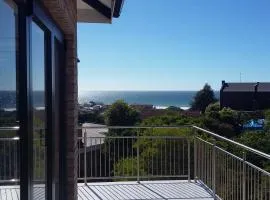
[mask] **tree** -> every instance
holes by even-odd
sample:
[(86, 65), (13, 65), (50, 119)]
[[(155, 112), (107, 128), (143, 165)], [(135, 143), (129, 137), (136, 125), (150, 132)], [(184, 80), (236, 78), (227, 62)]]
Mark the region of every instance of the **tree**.
[(193, 100), (191, 104), (191, 110), (198, 110), (204, 112), (207, 106), (212, 103), (214, 103), (218, 100), (215, 97), (214, 92), (209, 84), (205, 84), (203, 88), (204, 89), (202, 89), (196, 93)]
[[(108, 126), (133, 126), (140, 122), (140, 116), (138, 111), (137, 111), (122, 100), (118, 100), (114, 103), (113, 103), (105, 113), (105, 124)], [(108, 133), (108, 135), (126, 136), (137, 135), (137, 133), (135, 129), (110, 129)]]
[(133, 126), (140, 121), (140, 117), (138, 112), (134, 109), (129, 106), (128, 104), (121, 100), (117, 100), (116, 102), (112, 104), (105, 114), (105, 121), (106, 125), (111, 126)]
[(265, 131), (269, 133), (270, 131), (270, 110), (265, 110), (264, 113), (265, 123), (266, 121), (265, 127)]
[(235, 136), (239, 134), (241, 130), (240, 121), (237, 111), (233, 110), (229, 108), (223, 108), (221, 111), (218, 103), (214, 103), (207, 106), (203, 120), (203, 123), (204, 127), (221, 135), (230, 138)]
[(214, 118), (217, 119), (219, 118), (220, 104), (219, 102), (215, 102), (217, 103), (212, 103), (207, 106), (205, 110), (205, 116), (208, 117)]
[[(270, 136), (269, 132), (265, 131), (249, 131), (245, 132), (236, 138), (236, 141), (255, 149), (256, 149), (265, 153), (268, 154), (270, 153)], [(265, 169), (269, 169), (270, 167), (270, 161), (265, 160), (261, 157), (253, 153), (249, 152), (247, 154), (247, 160), (253, 164), (254, 164)]]

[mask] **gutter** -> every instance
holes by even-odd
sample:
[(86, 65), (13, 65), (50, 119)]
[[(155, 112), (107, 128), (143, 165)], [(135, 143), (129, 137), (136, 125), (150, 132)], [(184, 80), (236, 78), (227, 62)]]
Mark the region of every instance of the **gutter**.
[(114, 18), (116, 18), (120, 17), (121, 12), (124, 4), (125, 0), (115, 0), (115, 5), (113, 15)]

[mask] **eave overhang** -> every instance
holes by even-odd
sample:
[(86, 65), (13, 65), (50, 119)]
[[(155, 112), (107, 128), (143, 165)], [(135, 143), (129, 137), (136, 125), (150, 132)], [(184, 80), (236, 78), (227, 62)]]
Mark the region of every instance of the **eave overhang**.
[(123, 7), (124, 0), (77, 0), (77, 22), (94, 23), (111, 23), (113, 18), (115, 17), (115, 18), (119, 17), (121, 12), (121, 8)]

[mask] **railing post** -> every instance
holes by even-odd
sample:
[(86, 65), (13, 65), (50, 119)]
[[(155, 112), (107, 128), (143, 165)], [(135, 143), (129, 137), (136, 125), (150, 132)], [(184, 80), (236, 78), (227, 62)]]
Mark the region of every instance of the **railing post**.
[(87, 144), (87, 133), (85, 128), (84, 135), (84, 184), (87, 185), (87, 160), (86, 162), (87, 155), (86, 157), (87, 150), (86, 152)]
[(242, 199), (245, 200), (246, 200), (246, 152), (243, 152), (243, 161), (242, 174), (243, 172), (242, 176), (243, 174), (242, 181)]
[(214, 140), (212, 150), (212, 187), (214, 199), (216, 199), (216, 140)]
[(197, 147), (196, 136), (194, 136), (194, 180), (196, 184), (197, 182), (197, 177), (198, 179), (197, 174)]
[(188, 182), (191, 182), (190, 173), (191, 169), (190, 168), (190, 159), (191, 161), (190, 156), (191, 158), (190, 153), (190, 139), (188, 139)]
[[(139, 167), (140, 169), (139, 158), (140, 160), (139, 153), (139, 143), (138, 141), (137, 143), (137, 182), (140, 183), (140, 170)], [(137, 133), (137, 135), (137, 142), (138, 140), (139, 138)]]

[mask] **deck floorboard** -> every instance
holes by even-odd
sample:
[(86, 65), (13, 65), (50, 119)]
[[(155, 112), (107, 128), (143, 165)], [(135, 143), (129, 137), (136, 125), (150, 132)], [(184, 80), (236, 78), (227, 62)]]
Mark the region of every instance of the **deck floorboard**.
[[(78, 183), (78, 200), (149, 200), (153, 199), (162, 200), (213, 200), (213, 198), (209, 192), (200, 185), (193, 182), (189, 183), (186, 181), (143, 181), (139, 183), (135, 182), (111, 182), (89, 183), (86, 185), (82, 183)], [(19, 200), (19, 186), (0, 186), (0, 200)], [(34, 199), (45, 200), (45, 191), (44, 186), (41, 185), (34, 187)]]

